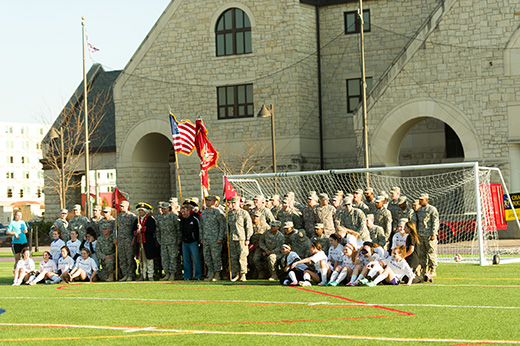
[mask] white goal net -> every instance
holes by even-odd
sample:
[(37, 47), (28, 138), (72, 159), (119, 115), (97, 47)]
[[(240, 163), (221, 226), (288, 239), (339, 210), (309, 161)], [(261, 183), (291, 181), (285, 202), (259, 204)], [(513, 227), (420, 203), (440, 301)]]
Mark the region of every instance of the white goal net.
[[(282, 196), (288, 192), (294, 192), (297, 202), (305, 206), (308, 192), (326, 193), (331, 197), (341, 190), (346, 195), (358, 189), (374, 188), (374, 196), (388, 194), (393, 187), (400, 187), (402, 197), (406, 195), (409, 207), (423, 193), (429, 193), (429, 203), (438, 209), (440, 220), (438, 256), (439, 261), (454, 261), (455, 255), (460, 255), (463, 261), (479, 262), (483, 265), (492, 263), (494, 256), (499, 255), (502, 260), (512, 257), (520, 257), (518, 249), (503, 249), (500, 245), (499, 236), (505, 227), (503, 194), (508, 195), (499, 169), (479, 167), (477, 163), (462, 163), (416, 166), (389, 167), (366, 169), (337, 170), (241, 175), (228, 175), (227, 179), (244, 199), (251, 199), (256, 195), (271, 196), (275, 194)], [(501, 182), (493, 185), (494, 180)]]

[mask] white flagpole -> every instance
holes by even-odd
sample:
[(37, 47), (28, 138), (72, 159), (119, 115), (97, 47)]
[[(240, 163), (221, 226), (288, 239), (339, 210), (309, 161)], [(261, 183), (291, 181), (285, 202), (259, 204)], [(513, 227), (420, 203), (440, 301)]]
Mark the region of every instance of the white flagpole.
[(88, 115), (87, 90), (86, 56), (85, 53), (85, 19), (86, 18), (82, 17), (82, 26), (83, 60), (83, 73), (84, 95), (84, 111), (85, 133), (85, 170), (86, 192), (86, 197), (89, 203), (85, 203), (85, 213), (87, 218), (90, 218), (91, 214), (90, 199), (90, 175), (89, 152), (89, 138)]

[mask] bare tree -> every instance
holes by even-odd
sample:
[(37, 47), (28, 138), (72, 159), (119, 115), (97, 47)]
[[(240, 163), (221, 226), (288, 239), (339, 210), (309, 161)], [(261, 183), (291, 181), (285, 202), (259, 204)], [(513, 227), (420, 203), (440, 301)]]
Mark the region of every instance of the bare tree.
[(229, 175), (244, 174), (254, 173), (252, 174), (264, 173), (272, 170), (272, 159), (271, 148), (267, 145), (266, 145), (264, 140), (253, 140), (249, 137), (247, 138), (243, 137), (242, 140), (243, 146), (239, 147), (235, 145), (227, 145), (225, 142), (219, 146), (220, 150), (219, 152), (220, 156), (218, 166), (219, 170)]
[[(46, 172), (46, 183), (45, 188), (47, 193), (54, 193), (59, 196), (60, 206), (64, 208), (67, 201), (67, 191), (80, 189), (81, 183), (81, 176), (84, 175), (85, 159), (85, 123), (83, 94), (77, 91), (68, 102), (52, 127), (57, 131), (58, 138), (50, 138), (51, 129), (42, 142), (42, 151), (43, 157), (41, 161)], [(89, 141), (97, 145), (90, 145), (90, 153), (95, 154), (107, 138), (101, 138), (97, 131), (110, 108), (111, 101), (111, 92), (107, 90), (99, 90), (91, 94), (92, 84), (90, 84), (88, 90), (88, 103)], [(63, 151), (60, 145), (63, 139)], [(62, 154), (63, 156), (63, 167), (62, 164)]]

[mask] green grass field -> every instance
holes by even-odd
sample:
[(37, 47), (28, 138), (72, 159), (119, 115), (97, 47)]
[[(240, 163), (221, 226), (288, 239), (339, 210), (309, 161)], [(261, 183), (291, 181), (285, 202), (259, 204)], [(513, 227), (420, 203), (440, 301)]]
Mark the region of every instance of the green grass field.
[(442, 264), (438, 269), (438, 276), (433, 284), (420, 284), (411, 286), (345, 287), (324, 287), (314, 286), (308, 289), (284, 287), (264, 281), (250, 281), (246, 283), (162, 282), (71, 284), (24, 286), (12, 287), (12, 262), (0, 262), (0, 308), (6, 311), (0, 315), (0, 345), (120, 345), (183, 344), (226, 344), (237, 343), (255, 345), (296, 343), (300, 345), (331, 344), (368, 345), (461, 345), (501, 343), (520, 343), (520, 265), (505, 265), (482, 267), (471, 264)]

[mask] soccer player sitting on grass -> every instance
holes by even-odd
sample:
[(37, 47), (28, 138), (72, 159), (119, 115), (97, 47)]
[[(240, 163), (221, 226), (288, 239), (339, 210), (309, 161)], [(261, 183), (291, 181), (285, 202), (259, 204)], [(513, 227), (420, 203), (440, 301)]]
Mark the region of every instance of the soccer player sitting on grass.
[(284, 272), (287, 272), (289, 279), (285, 277), (281, 280), (282, 284), (285, 285), (297, 286), (299, 282), (303, 280), (304, 272), (308, 269), (307, 265), (301, 263), (296, 265), (292, 270), (291, 266), (293, 263), (301, 260), (299, 256), (296, 252), (292, 251), (291, 245), (283, 244), (281, 252), (283, 256), (282, 261), (286, 263), (284, 268)]
[(30, 258), (30, 252), (28, 248), (24, 248), (21, 252), (22, 257), (17, 263), (14, 272), (14, 277), (13, 286), (18, 286), (22, 283), (28, 281), (35, 269), (35, 264), (32, 258)]
[[(367, 274), (369, 270), (366, 266), (371, 262), (383, 259), (379, 252), (375, 252), (373, 247), (375, 244), (371, 242), (365, 242), (363, 246), (359, 250), (357, 257), (355, 261), (355, 266), (349, 283), (347, 283), (347, 286), (358, 286), (360, 280), (364, 278)], [(378, 249), (382, 249), (382, 247), (378, 246)]]
[[(75, 262), (71, 255), (70, 250), (67, 246), (63, 246), (61, 250), (61, 257), (58, 264), (58, 274), (62, 277), (57, 279), (57, 280), (53, 278), (51, 282), (45, 282), (47, 283), (51, 283), (53, 284), (58, 283), (62, 280), (68, 283), (69, 277), (68, 273), (74, 268)], [(74, 232), (71, 232), (71, 236), (72, 234)]]
[(94, 282), (96, 274), (98, 270), (98, 267), (95, 262), (90, 256), (90, 251), (85, 248), (81, 250), (81, 257), (77, 259), (75, 267), (70, 271), (68, 280), (71, 281), (80, 280), (86, 282)]
[(341, 260), (340, 264), (336, 266), (334, 271), (331, 276), (330, 280), (327, 285), (330, 286), (336, 286), (344, 280), (349, 278), (352, 274), (355, 266), (354, 264), (357, 256), (357, 252), (353, 244), (349, 243), (344, 246), (344, 253)]
[(291, 266), (291, 269), (293, 269), (299, 264), (303, 264), (313, 262), (314, 266), (319, 273), (314, 272), (309, 269), (305, 270), (303, 277), (304, 281), (300, 282), (300, 286), (311, 286), (310, 280), (317, 282), (321, 286), (325, 286), (332, 271), (331, 265), (328, 261), (327, 257), (321, 249), (321, 245), (318, 241), (313, 241), (310, 246), (310, 250), (311, 256), (302, 260), (294, 262)]
[(406, 251), (406, 247), (403, 245), (397, 246), (392, 250), (392, 256), (380, 261), (373, 261), (369, 263), (368, 267), (371, 268), (368, 276), (372, 277), (379, 274), (372, 282), (365, 278), (359, 281), (370, 287), (372, 287), (384, 281), (391, 285), (399, 285), (403, 276), (407, 275), (408, 279), (407, 285), (411, 286), (414, 276), (413, 270), (410, 267), (404, 258)]
[(43, 261), (40, 262), (38, 270), (35, 274), (30, 277), (27, 283), (30, 285), (34, 285), (39, 282), (45, 278), (50, 279), (54, 277), (58, 280), (57, 271), (57, 266), (55, 262), (51, 259), (51, 255), (49, 251), (45, 251), (43, 254)]

